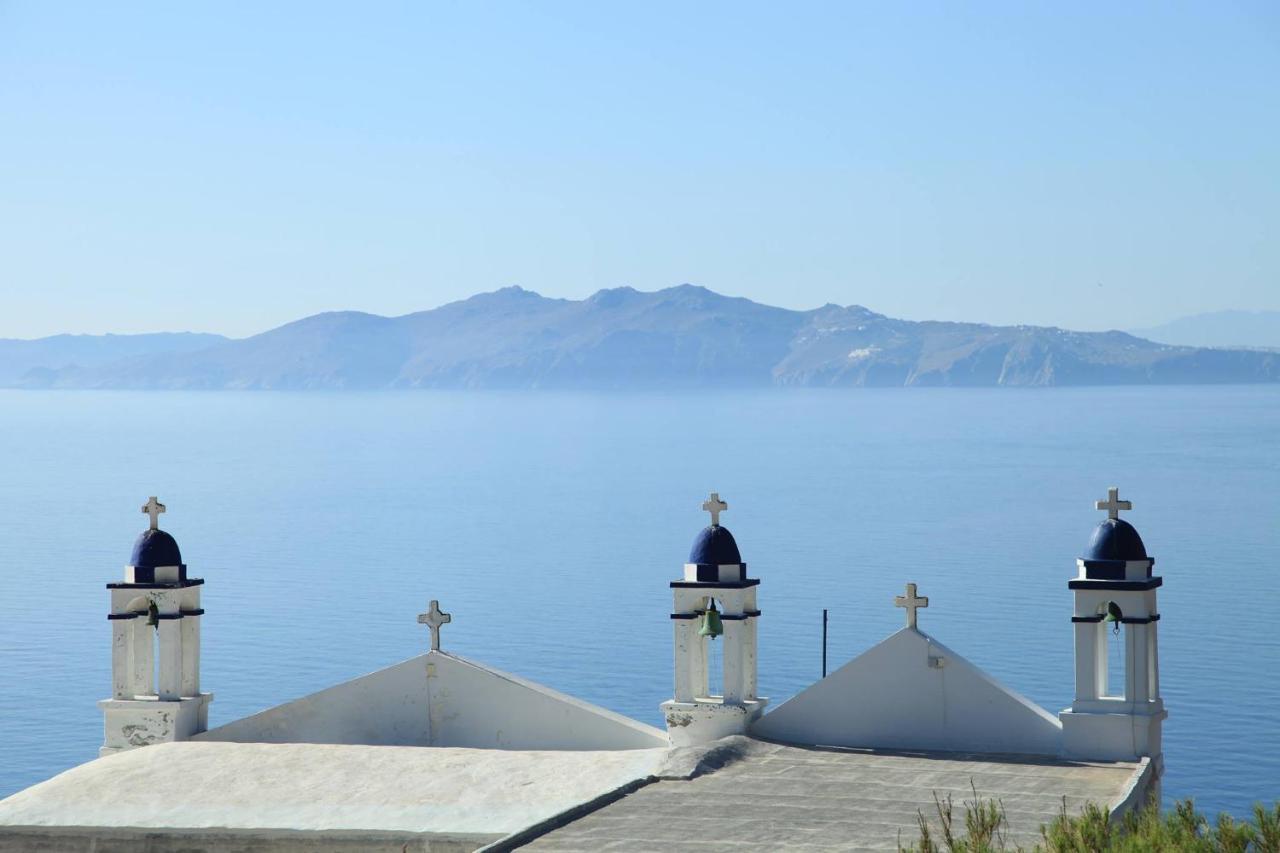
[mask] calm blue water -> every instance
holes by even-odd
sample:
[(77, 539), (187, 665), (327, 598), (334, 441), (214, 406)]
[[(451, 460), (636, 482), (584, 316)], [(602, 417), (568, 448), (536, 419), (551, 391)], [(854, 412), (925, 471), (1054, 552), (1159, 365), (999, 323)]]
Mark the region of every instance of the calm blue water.
[(897, 629), (903, 617), (890, 601), (912, 579), (931, 600), (920, 627), (1054, 712), (1071, 701), (1073, 668), (1068, 579), (1098, 517), (1090, 502), (1118, 483), (1167, 585), (1160, 591), (1162, 684), (1170, 714), (1165, 735), (1168, 798), (1194, 795), (1203, 809), (1244, 813), (1254, 800), (1280, 798), (1280, 388), (1223, 387), (1055, 390), (905, 390), (664, 396), (448, 393), (310, 394), (0, 393), (0, 797), (94, 756), (102, 735), (98, 708), (110, 684), (106, 581), (119, 580), (150, 493), (169, 504), (163, 525), (177, 536), (194, 574), (206, 578), (203, 681), (216, 694), (211, 723), (223, 722), (417, 654), (428, 638), (414, 617), (436, 596), (455, 619), (444, 631), (446, 648), (659, 725), (658, 703), (670, 696), (669, 589), (705, 516), (698, 508), (707, 491), (717, 489), (733, 507), (724, 515), (761, 587), (761, 686), (777, 703), (820, 675), (820, 609), (830, 607), (832, 668)]

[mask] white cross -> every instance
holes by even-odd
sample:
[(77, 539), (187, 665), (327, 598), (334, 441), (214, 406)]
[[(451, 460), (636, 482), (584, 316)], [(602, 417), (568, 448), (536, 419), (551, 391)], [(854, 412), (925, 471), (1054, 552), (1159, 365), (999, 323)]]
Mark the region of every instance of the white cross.
[(1118, 499), (1118, 487), (1110, 487), (1108, 490), (1108, 498), (1104, 501), (1102, 500), (1096, 501), (1096, 509), (1101, 510), (1106, 510), (1108, 514), (1108, 519), (1119, 519), (1119, 510), (1132, 510), (1132, 501), (1122, 501)]
[(712, 492), (707, 500), (702, 503), (702, 510), (707, 511), (711, 514), (712, 526), (719, 526), (719, 514), (729, 508), (727, 503), (721, 500), (718, 492)]
[(913, 629), (917, 627), (917, 608), (928, 608), (928, 597), (917, 597), (917, 585), (913, 583), (906, 583), (906, 596), (896, 596), (894, 600), (895, 607), (905, 608), (907, 612), (907, 626)]
[(436, 651), (440, 650), (440, 629), (442, 625), (451, 622), (451, 614), (439, 610), (438, 600), (430, 600), (428, 612), (418, 615), (417, 622), (428, 625), (431, 633), (431, 650)]
[(165, 505), (159, 502), (155, 496), (151, 496), (146, 504), (141, 507), (141, 512), (150, 515), (150, 529), (154, 530), (158, 529), (158, 516), (166, 511)]

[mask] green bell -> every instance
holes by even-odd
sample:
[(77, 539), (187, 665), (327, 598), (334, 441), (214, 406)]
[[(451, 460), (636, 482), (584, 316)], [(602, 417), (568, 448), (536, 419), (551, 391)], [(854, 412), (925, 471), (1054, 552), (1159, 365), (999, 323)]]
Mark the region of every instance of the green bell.
[(1103, 621), (1113, 623), (1113, 633), (1118, 634), (1123, 617), (1122, 609), (1113, 601), (1107, 603), (1107, 612)]
[(708, 608), (703, 614), (702, 623), (698, 633), (703, 636), (713, 639), (723, 634), (723, 629), (721, 617), (713, 600)]
[(154, 628), (158, 628), (159, 620), (159, 613), (157, 605), (153, 602), (151, 602), (148, 607), (146, 624)]

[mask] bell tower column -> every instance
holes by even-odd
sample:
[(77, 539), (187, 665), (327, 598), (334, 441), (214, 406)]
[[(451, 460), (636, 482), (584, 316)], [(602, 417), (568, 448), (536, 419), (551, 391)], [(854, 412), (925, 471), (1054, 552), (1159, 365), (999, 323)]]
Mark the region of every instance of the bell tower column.
[(98, 703), (105, 716), (105, 737), (100, 756), (159, 742), (182, 740), (207, 729), (207, 707), (213, 696), (199, 691), (199, 639), (201, 579), (188, 578), (176, 540), (158, 527), (158, 516), (166, 510), (153, 496), (141, 510), (150, 516), (150, 527), (138, 537), (123, 583), (108, 583), (112, 606), (108, 617), (112, 630), (112, 697)]
[[(760, 714), (768, 700), (757, 697), (757, 626), (756, 589), (760, 580), (747, 578), (745, 566), (731, 533), (719, 524), (719, 514), (729, 507), (714, 492), (702, 507), (712, 515), (712, 524), (703, 530), (696, 540), (681, 580), (672, 581), (674, 638), (674, 698), (662, 704), (672, 746), (681, 746), (703, 743), (734, 734), (743, 734)], [(709, 681), (709, 651), (718, 637), (723, 637), (723, 682), (717, 693)]]
[[(1075, 698), (1070, 708), (1060, 712), (1066, 757), (1099, 760), (1135, 760), (1148, 756), (1156, 767), (1155, 791), (1163, 768), (1161, 732), (1167, 714), (1160, 696), (1155, 633), (1158, 620), (1157, 593), (1163, 579), (1152, 574), (1155, 559), (1148, 556), (1137, 530), (1119, 517), (1119, 511), (1131, 509), (1131, 502), (1118, 500), (1118, 489), (1111, 488), (1107, 500), (1097, 502), (1097, 508), (1108, 511), (1108, 518), (1097, 527), (1084, 557), (1077, 560), (1078, 575), (1068, 583), (1074, 598), (1073, 624), (1075, 636)], [(1108, 673), (1109, 645), (1121, 645), (1122, 673)]]

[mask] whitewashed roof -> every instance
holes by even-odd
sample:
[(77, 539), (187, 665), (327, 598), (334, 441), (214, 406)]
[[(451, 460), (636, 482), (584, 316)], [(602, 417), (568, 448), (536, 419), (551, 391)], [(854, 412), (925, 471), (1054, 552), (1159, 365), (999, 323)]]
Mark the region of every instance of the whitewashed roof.
[(1062, 724), (1051, 714), (1000, 683), (955, 652), (919, 630), (907, 626), (763, 716), (752, 728), (753, 735), (789, 743), (854, 747), (1044, 755), (1061, 754)]
[(445, 652), (434, 651), (194, 736), (193, 740), (271, 743), (309, 743), (465, 747), (515, 750), (625, 750), (667, 747), (666, 732), (543, 686)]
[(666, 750), (586, 751), (534, 751), (302, 744), (257, 744), (180, 742), (150, 746), (90, 761), (0, 802), (0, 824), (6, 835), (16, 827), (207, 829), (304, 832), (369, 831), (502, 836), (654, 772), (666, 760)]

